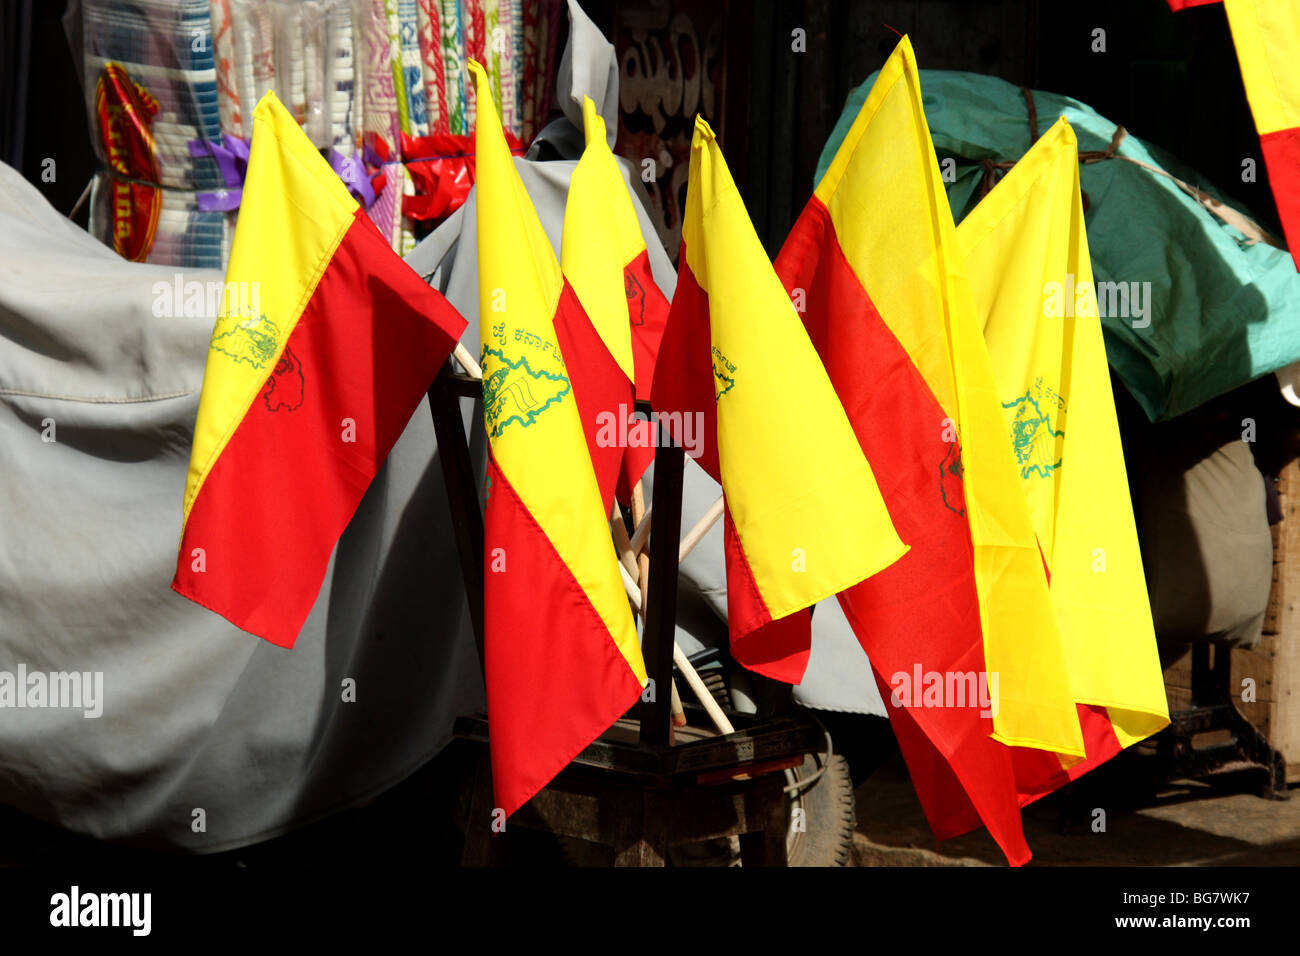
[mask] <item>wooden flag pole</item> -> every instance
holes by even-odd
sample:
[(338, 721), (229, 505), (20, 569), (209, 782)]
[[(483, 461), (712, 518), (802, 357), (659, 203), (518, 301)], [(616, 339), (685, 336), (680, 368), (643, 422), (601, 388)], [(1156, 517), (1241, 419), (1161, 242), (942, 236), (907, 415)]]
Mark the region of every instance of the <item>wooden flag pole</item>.
[[(612, 523), (614, 542), (619, 555), (621, 567), (634, 586), (640, 581), (638, 607), (643, 607), (647, 599), (646, 584), (648, 580), (648, 555), (638, 552), (632, 548), (619, 505), (615, 503), (612, 516)], [(671, 720), (674, 727), (684, 727), (687, 723), (675, 680), (671, 687)], [(641, 484), (639, 481), (633, 494), (632, 509), (634, 520), (637, 519), (638, 504), (645, 505)]]
[(453, 355), (468, 375), (472, 378), (482, 380), (482, 373), (481, 368), (477, 362), (472, 356), (464, 345), (458, 341), (453, 351)]
[[(643, 524), (647, 512), (642, 481), (638, 480), (632, 492), (632, 522), (638, 528)], [(634, 552), (638, 559), (637, 564), (638, 570), (637, 574), (641, 587), (643, 603), (646, 598), (649, 562), (648, 555), (642, 551)]]
[[(681, 540), (678, 561), (682, 561), (693, 550), (722, 515), (724, 508), (724, 497), (720, 495), (705, 513)], [(635, 530), (628, 543), (628, 548), (633, 555), (642, 555), (651, 530), (650, 518), (652, 513), (652, 509), (647, 509), (643, 517), (637, 522)]]
[(724, 496), (720, 495), (717, 499), (691, 529), (681, 540), (678, 559), (680, 563), (697, 545), (723, 514), (724, 506)]
[[(673, 661), (703, 705), (706, 711), (722, 734), (734, 733), (734, 728), (678, 644), (674, 641), (673, 648)], [(627, 595), (635, 612), (641, 615), (643, 607), (638, 583), (621, 563), (619, 567)]]
[[(620, 564), (626, 590), (637, 613), (641, 613), (648, 584), (648, 557), (642, 549), (650, 531), (649, 511), (645, 511), (641, 517), (637, 516), (638, 501), (644, 509), (644, 496), (641, 482), (638, 482), (633, 493), (633, 516), (637, 526), (634, 536), (628, 543), (628, 551), (638, 557), (639, 568), (632, 569)], [(673, 649), (674, 664), (681, 672), (722, 734), (734, 733), (734, 728), (678, 645), (674, 640)], [(721, 495), (680, 541), (678, 560), (679, 564), (693, 550), (723, 514), (725, 498)], [(685, 721), (675, 682), (672, 686), (673, 722), (675, 726), (685, 726)], [(626, 528), (616, 529), (616, 538), (620, 529), (626, 537)]]
[(685, 655), (680, 646), (674, 643), (674, 663), (686, 678), (688, 684), (701, 702), (719, 730), (723, 734), (734, 733), (734, 728), (711, 693)]
[(635, 554), (640, 554), (644, 549), (649, 537), (650, 529), (650, 517), (653, 512), (653, 507), (646, 509), (643, 516), (636, 525), (630, 541), (630, 547)]

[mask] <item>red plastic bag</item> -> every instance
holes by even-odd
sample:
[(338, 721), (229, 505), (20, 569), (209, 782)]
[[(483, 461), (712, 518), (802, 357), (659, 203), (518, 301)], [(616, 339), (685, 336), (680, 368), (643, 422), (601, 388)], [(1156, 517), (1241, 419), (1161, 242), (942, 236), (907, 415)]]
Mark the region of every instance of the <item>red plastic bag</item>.
[[(474, 182), (474, 137), (470, 135), (435, 134), (423, 137), (411, 137), (401, 134), (402, 157), (415, 186), (416, 194), (403, 196), (402, 214), (419, 222), (432, 222), (446, 218), (463, 204)], [(522, 142), (507, 131), (506, 138), (512, 154), (521, 156), (526, 152)]]

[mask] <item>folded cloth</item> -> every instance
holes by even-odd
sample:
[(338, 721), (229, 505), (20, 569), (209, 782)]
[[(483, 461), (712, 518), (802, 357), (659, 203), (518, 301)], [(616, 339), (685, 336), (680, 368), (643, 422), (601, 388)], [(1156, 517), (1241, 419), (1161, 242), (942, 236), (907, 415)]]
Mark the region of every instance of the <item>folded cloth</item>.
[[(129, 5), (87, 0), (83, 8), (83, 75), (91, 108), (93, 138), (107, 172), (97, 175), (92, 192), (90, 231), (128, 259), (183, 266), (222, 267), (230, 239), (230, 220), (223, 211), (199, 208), (199, 193), (228, 185), (211, 146), (222, 144), (222, 109), (218, 90), (215, 47), (209, 3), (196, 0), (174, 3), (146, 0)], [(226, 122), (236, 125), (234, 54), (228, 4), (216, 3), (225, 63), (223, 84), (227, 89)]]
[(448, 133), (448, 118), (446, 110), (446, 81), (443, 64), (440, 25), (440, 13), (438, 0), (418, 0), (417, 12), (418, 20), (418, 34), (421, 68), (424, 82), (429, 133), (439, 134)]
[(429, 130), (424, 80), (419, 41), (419, 17), (416, 0), (398, 0), (397, 6), (399, 31), (400, 70), (397, 78), (401, 84), (406, 111), (403, 131), (416, 136), (427, 135)]
[[(461, 18), (461, 36), (463, 55), (461, 59), (462, 69), (465, 58), (472, 59), (481, 64), (485, 62), (485, 0), (458, 0)], [(466, 82), (464, 89), (465, 112), (463, 133), (469, 133), (475, 130), (476, 105), (474, 84)]]
[(313, 132), (309, 127), (307, 97), (308, 75), (313, 65), (318, 65), (319, 47), (315, 50), (317, 63), (313, 64), (309, 48), (319, 43), (306, 15), (308, 4), (300, 2), (295, 4), (275, 3), (271, 9), (272, 18), (275, 73), (274, 89), (277, 96), (297, 122), (304, 127), (310, 139)]
[(223, 132), (245, 138), (243, 109), (238, 82), (239, 71), (235, 49), (235, 31), (231, 19), (230, 0), (211, 0), (212, 35), (217, 87), (220, 125)]
[(396, 148), (400, 134), (400, 120), (393, 76), (393, 65), (385, 0), (360, 0), (359, 8), (364, 19), (366, 62), (364, 85), (364, 134), (381, 137), (391, 151)]
[(329, 126), (329, 146), (347, 157), (359, 151), (360, 127), (357, 122), (360, 91), (358, 68), (360, 64), (355, 43), (356, 33), (353, 28), (350, 0), (334, 0), (326, 6), (328, 54), (325, 64), (325, 85), (326, 109)]
[[(257, 45), (257, 17), (252, 8), (259, 0), (218, 0), (224, 3), (229, 14), (234, 97), (238, 99), (239, 107), (236, 122), (228, 129), (223, 122), (223, 131), (245, 138), (251, 135), (251, 114), (258, 97), (255, 67)], [(214, 30), (218, 29), (219, 19), (214, 19)]]
[(440, 31), (446, 92), (446, 106), (448, 113), (448, 131), (454, 135), (467, 135), (470, 131), (466, 124), (466, 87), (462, 49), (462, 35), (459, 0), (440, 0)]

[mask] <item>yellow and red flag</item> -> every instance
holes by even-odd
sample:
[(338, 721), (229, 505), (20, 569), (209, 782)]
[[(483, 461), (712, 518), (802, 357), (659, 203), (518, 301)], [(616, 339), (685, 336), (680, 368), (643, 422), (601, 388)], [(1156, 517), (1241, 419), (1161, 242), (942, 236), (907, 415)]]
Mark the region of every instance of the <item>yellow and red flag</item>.
[(1224, 0), (1247, 94), (1268, 172), (1269, 179), (1288, 246), (1300, 268), (1300, 0)]
[(1065, 653), (1071, 691), (1085, 739), (1087, 760), (1063, 759), (1049, 752), (1017, 749), (1013, 755), (1022, 802), (1058, 788), (1168, 724), (1167, 704), (1131, 503), (1091, 269), (1081, 199), (1076, 138), (1066, 119), (1060, 118), (960, 224), (956, 233), (983, 329), (1020, 480), (1049, 577), (1050, 596)]
[(213, 329), (200, 399), (184, 501), (184, 521), (173, 589), (276, 645), (292, 646), (317, 596), (333, 547), (380, 467), (467, 323), (452, 306), (400, 260), (276, 96), (267, 92), (254, 112), (252, 141), (240, 215), (233, 242), (222, 308)]
[(627, 504), (633, 488), (653, 459), (653, 435), (646, 421), (631, 421), (635, 399), (648, 399), (656, 357), (668, 314), (668, 302), (654, 282), (640, 226), (620, 168), (607, 143), (604, 123), (590, 97), (584, 97), (583, 107), (586, 147), (571, 176), (564, 220), (561, 259), (563, 271), (598, 336), (581, 327), (562, 330), (561, 348), (575, 376), (574, 388), (604, 498), (607, 502), (616, 477), (618, 498)]
[(489, 443), (485, 515), (485, 664), (490, 743), (496, 803), (509, 816), (635, 703), (646, 680), (644, 664), (574, 392), (569, 356), (561, 350), (561, 329), (591, 326), (561, 270), (512, 160), (482, 66), (469, 63), (477, 86), (477, 240), (484, 417)]
[(908, 550), (896, 532), (872, 471), (823, 367), (756, 234), (709, 125), (697, 117), (692, 146), (677, 285), (658, 359), (652, 399), (657, 414), (701, 416), (703, 440), (698, 464), (723, 485), (729, 631), (733, 656), (748, 668), (794, 684), (806, 668), (810, 638), (809, 606), (889, 567)]
[(840, 603), (872, 663), (917, 792), (932, 828), (940, 840), (967, 832), (983, 821), (1013, 864), (1027, 861), (1009, 747), (1037, 747), (1082, 758), (1084, 745), (1068, 685), (1042, 562), (1019, 485), (925, 116), (911, 43), (904, 37), (884, 66), (863, 107), (777, 258), (776, 268), (792, 300), (805, 302), (805, 323), (868, 458), (886, 478), (881, 491), (911, 552), (895, 566), (840, 595)]

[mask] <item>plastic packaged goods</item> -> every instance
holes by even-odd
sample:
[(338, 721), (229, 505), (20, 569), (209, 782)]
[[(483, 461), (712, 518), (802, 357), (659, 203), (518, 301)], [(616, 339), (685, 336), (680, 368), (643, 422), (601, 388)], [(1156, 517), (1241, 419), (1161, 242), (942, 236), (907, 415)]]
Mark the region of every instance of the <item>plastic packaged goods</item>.
[(463, 135), (467, 132), (466, 123), (466, 88), (463, 63), (463, 46), (459, 6), (456, 0), (439, 0), (441, 41), (445, 77), (449, 132), (455, 135)]
[(324, 111), (329, 133), (327, 145), (346, 156), (354, 155), (359, 147), (359, 103), (359, 60), (355, 48), (351, 4), (348, 0), (330, 0), (322, 4), (325, 21), (327, 55), (324, 60)]
[(408, 135), (419, 136), (427, 135), (429, 131), (424, 81), (419, 42), (417, 0), (396, 0), (398, 18), (399, 66), (395, 79), (402, 91), (399, 102), (404, 105), (402, 128)]
[(219, 141), (221, 130), (208, 1), (200, 0), (173, 3), (162, 0), (142, 0), (129, 4), (100, 0), (85, 0), (83, 7), (83, 83), (100, 161), (113, 170), (127, 157), (116, 155), (113, 135), (130, 126), (147, 144), (151, 164), (131, 161), (123, 174), (170, 186), (213, 187), (223, 184), (215, 160), (192, 157), (188, 145), (191, 140)]
[(365, 54), (364, 113), (364, 138), (381, 137), (390, 150), (396, 149), (400, 136), (400, 126), (396, 90), (393, 83), (393, 66), (385, 0), (357, 0), (354, 10), (354, 28), (363, 34)]
[[(563, 0), (83, 0), (80, 51), (87, 111), (101, 167), (92, 188), (91, 232), (128, 259), (181, 266), (224, 267), (239, 207), (254, 107), (266, 92), (274, 91), (357, 197), (384, 224), (395, 249), (410, 250), (416, 234), (459, 207), (473, 182), (473, 99), (463, 76), (471, 55), (488, 66), (508, 134), (526, 141), (543, 122), (557, 60), (553, 39)], [(389, 214), (370, 208), (390, 180)]]
[(210, 9), (208, 0), (142, 0), (129, 4), (95, 0), (84, 0), (82, 68), (93, 141), (103, 167), (93, 190), (90, 231), (129, 259), (180, 265), (222, 264), (222, 249), (228, 241), (225, 213), (198, 209), (197, 192), (224, 188), (227, 181), (211, 147), (221, 144), (221, 121)]
[(427, 119), (430, 133), (448, 133), (446, 106), (446, 80), (444, 72), (440, 26), (440, 6), (438, 0), (417, 0), (417, 14), (418, 36), (421, 64), (421, 71), (424, 83)]

